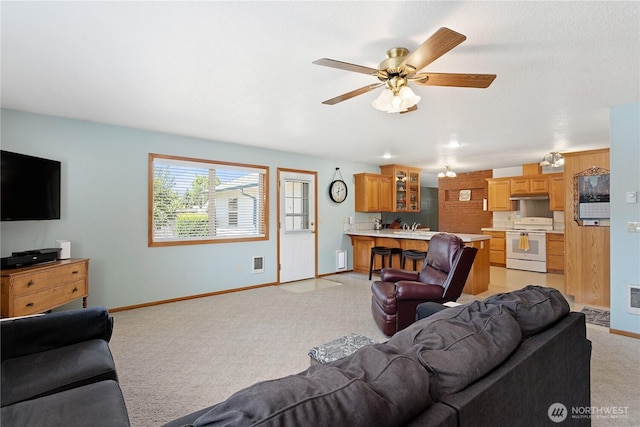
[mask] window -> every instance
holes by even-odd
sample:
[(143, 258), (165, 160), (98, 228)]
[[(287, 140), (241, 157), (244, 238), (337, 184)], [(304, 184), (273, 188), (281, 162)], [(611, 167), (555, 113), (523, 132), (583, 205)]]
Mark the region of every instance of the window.
[(227, 242), (232, 241), (266, 240), (268, 236), (268, 167), (242, 164), (227, 163), (154, 154), (149, 154), (149, 246), (160, 246)]
[(309, 230), (309, 182), (293, 180), (285, 180), (285, 228), (286, 232), (295, 231)]

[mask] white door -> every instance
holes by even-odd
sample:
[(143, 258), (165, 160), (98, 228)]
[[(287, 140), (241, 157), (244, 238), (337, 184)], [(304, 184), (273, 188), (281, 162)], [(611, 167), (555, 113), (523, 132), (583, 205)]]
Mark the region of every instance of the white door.
[(299, 171), (279, 170), (279, 262), (280, 266), (279, 277), (279, 282), (283, 283), (316, 277), (316, 242), (315, 225), (316, 219), (316, 174)]

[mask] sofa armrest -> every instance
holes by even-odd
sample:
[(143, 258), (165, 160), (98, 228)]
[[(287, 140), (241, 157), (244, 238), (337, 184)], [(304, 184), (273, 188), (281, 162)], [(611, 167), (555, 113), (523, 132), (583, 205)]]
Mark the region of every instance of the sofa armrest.
[(1, 359), (3, 360), (49, 350), (93, 339), (102, 339), (109, 342), (113, 328), (113, 319), (105, 307), (93, 307), (84, 309), (52, 313), (40, 316), (11, 319), (6, 319), (0, 323), (1, 347)]
[(572, 419), (571, 414), (573, 408), (587, 408), (591, 407), (590, 388), (590, 373), (591, 343), (586, 337), (586, 327), (584, 314), (571, 312), (553, 326), (523, 341), (518, 349), (500, 365), (487, 375), (459, 392), (441, 397), (441, 402), (457, 410), (459, 426), (489, 427), (500, 425), (528, 427), (534, 425), (552, 425), (549, 419), (548, 410), (553, 403), (561, 403), (567, 408), (569, 416), (565, 423), (557, 425), (590, 426), (592, 421), (589, 417)]
[(395, 268), (382, 268), (380, 276), (380, 281), (387, 282), (397, 282), (403, 280), (416, 281), (418, 280), (419, 272), (413, 271), (404, 270)]

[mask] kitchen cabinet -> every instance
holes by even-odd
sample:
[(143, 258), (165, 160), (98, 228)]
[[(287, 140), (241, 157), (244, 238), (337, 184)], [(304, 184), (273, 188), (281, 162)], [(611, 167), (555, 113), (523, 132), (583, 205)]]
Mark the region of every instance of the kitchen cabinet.
[(517, 210), (514, 201), (509, 200), (511, 193), (511, 184), (510, 179), (498, 178), (487, 178), (488, 186), (488, 211), (513, 211)]
[(564, 273), (564, 234), (556, 233), (546, 233), (546, 253), (547, 272), (562, 274)]
[(0, 313), (1, 317), (9, 317), (22, 316), (42, 313), (75, 300), (83, 298), (83, 307), (87, 307), (88, 285), (88, 259), (70, 259), (11, 269), (1, 270), (1, 306)]
[(420, 169), (400, 165), (392, 164), (380, 166), (381, 174), (391, 176), (392, 180), (392, 212), (420, 212)]
[(512, 177), (511, 182), (510, 195), (520, 194), (544, 194), (549, 193), (549, 182), (547, 176), (539, 175), (541, 176), (521, 177)]
[(355, 210), (358, 212), (388, 212), (392, 211), (392, 177), (386, 175), (365, 173), (354, 174), (355, 182)]
[(491, 236), (491, 239), (489, 244), (490, 248), (489, 256), (490, 264), (494, 266), (505, 267), (506, 265), (506, 237), (504, 231), (482, 231), (483, 234)]
[(353, 248), (353, 270), (359, 272), (368, 273), (370, 261), (371, 248), (375, 245), (375, 239), (371, 237), (361, 236), (351, 236)]
[(565, 186), (564, 177), (561, 173), (559, 174), (549, 174), (548, 178), (549, 180), (549, 205), (551, 211), (565, 211)]

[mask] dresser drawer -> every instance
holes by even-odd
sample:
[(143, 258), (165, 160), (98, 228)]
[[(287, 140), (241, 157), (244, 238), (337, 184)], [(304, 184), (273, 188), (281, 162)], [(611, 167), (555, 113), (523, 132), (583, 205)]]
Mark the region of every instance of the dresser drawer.
[(88, 295), (88, 288), (86, 280), (83, 279), (49, 288), (38, 292), (17, 296), (13, 300), (13, 316), (19, 316), (45, 312), (54, 307), (62, 305), (68, 302)]
[(30, 293), (37, 292), (63, 284), (80, 280), (85, 280), (88, 274), (87, 263), (81, 262), (33, 273), (13, 278), (12, 282), (13, 294), (17, 296)]

